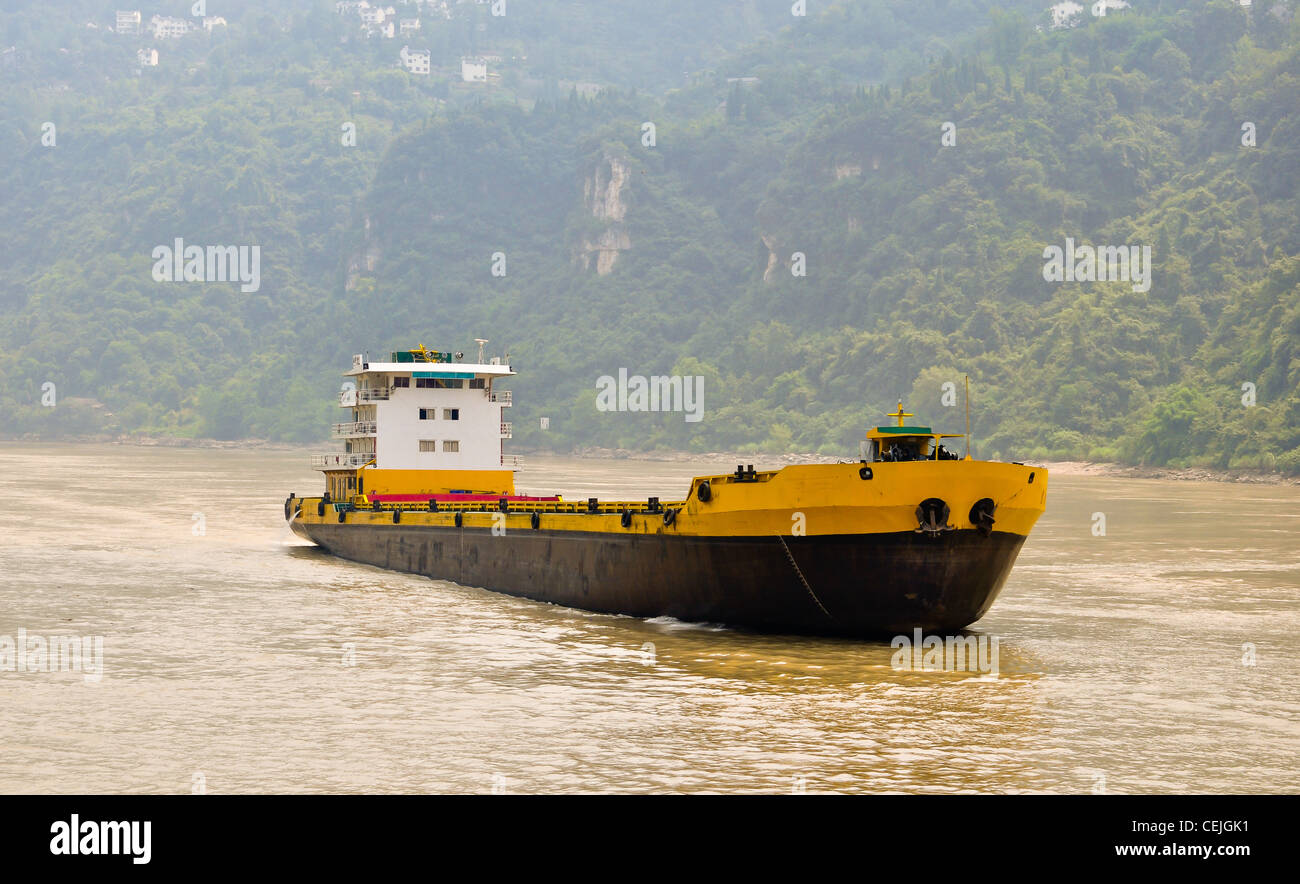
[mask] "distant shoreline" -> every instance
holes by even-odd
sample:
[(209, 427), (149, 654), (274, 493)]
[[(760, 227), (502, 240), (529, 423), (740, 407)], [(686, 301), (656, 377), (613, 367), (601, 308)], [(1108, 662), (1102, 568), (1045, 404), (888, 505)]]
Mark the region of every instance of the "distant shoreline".
[[(1300, 476), (1288, 476), (1278, 473), (1225, 470), (1198, 467), (1184, 468), (1141, 466), (1107, 462), (1069, 461), (1042, 461), (1032, 463), (1043, 467), (1056, 475), (1175, 480), (1180, 481), (1207, 481), (1244, 484), (1272, 484), (1283, 485), (1300, 484)], [(719, 460), (729, 464), (754, 464), (758, 467), (772, 468), (790, 464), (833, 463), (857, 459), (844, 456), (828, 456), (813, 454), (788, 454), (780, 455), (715, 452), (700, 453), (667, 451), (633, 452), (629, 450), (588, 447), (563, 456), (604, 459), (633, 459), (672, 462), (687, 462), (701, 460)], [(551, 454), (539, 451), (524, 453)]]
[[(1256, 484), (1291, 485), (1300, 484), (1300, 476), (1198, 467), (1181, 468), (1130, 465), (1121, 463), (1081, 461), (1044, 461), (1035, 463), (1058, 475)], [(681, 463), (703, 461), (718, 461), (724, 464), (752, 464), (761, 469), (771, 469), (794, 464), (833, 463), (857, 460), (846, 456), (833, 456), (813, 454), (745, 454), (733, 452), (686, 452), (670, 450), (639, 451), (587, 446), (568, 452), (534, 449), (524, 449), (514, 452), (523, 456), (544, 456), (607, 460), (638, 460)], [(31, 437), (0, 437), (1, 444), (105, 444), (144, 447), (236, 450), (298, 451), (330, 443), (283, 443), (260, 439), (226, 440), (165, 436), (115, 436), (94, 435), (51, 440)]]

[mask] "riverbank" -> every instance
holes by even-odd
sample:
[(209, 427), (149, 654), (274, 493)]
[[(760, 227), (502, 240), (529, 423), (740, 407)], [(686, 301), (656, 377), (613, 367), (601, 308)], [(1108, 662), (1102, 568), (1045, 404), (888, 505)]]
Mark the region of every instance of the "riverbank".
[[(756, 469), (774, 469), (793, 464), (833, 463), (857, 460), (850, 457), (813, 454), (778, 454), (719, 452), (687, 452), (668, 450), (637, 451), (629, 449), (582, 446), (568, 452), (523, 448), (510, 452), (528, 456), (548, 456), (604, 460), (643, 460), (675, 463), (698, 462), (719, 462), (724, 465), (754, 465)], [(1057, 475), (1250, 484), (1300, 485), (1300, 476), (1234, 470), (1129, 465), (1107, 462), (1069, 461), (1045, 461), (1040, 464)], [(261, 439), (227, 440), (165, 436), (121, 435), (90, 435), (81, 437), (52, 440), (29, 437), (11, 437), (0, 439), (5, 444), (106, 444), (145, 447), (214, 449), (249, 449), (275, 451), (327, 450), (334, 446), (329, 442), (311, 443), (285, 443)]]
[[(1056, 475), (1086, 476), (1187, 481), (1291, 485), (1300, 484), (1300, 476), (1244, 471), (1128, 465), (1119, 463), (1076, 461), (1045, 461), (1040, 464)], [(702, 453), (667, 451), (638, 452), (627, 449), (615, 449), (596, 447), (582, 447), (565, 456), (601, 459), (633, 459), (672, 462), (720, 461), (726, 464), (754, 464), (757, 469), (771, 469), (793, 464), (834, 463), (857, 459), (813, 454), (744, 454), (732, 452), (712, 452)], [(554, 454), (554, 452), (532, 451), (525, 454)]]
[(214, 449), (252, 449), (286, 451), (301, 450), (309, 447), (325, 449), (331, 444), (327, 442), (313, 444), (277, 442), (263, 439), (221, 440), (215, 439), (166, 436), (92, 434), (49, 439), (31, 435), (17, 436), (0, 436), (0, 444), (103, 444), (142, 447)]

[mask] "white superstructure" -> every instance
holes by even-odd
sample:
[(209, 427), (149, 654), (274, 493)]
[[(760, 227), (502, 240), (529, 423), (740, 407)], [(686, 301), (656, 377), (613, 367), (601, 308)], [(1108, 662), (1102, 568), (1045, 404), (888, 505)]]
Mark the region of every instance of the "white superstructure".
[(503, 441), (511, 437), (511, 424), (503, 419), (504, 409), (512, 406), (511, 391), (499, 389), (498, 382), (515, 374), (507, 364), (456, 362), (460, 354), (420, 350), (393, 352), (392, 361), (371, 362), (362, 354), (355, 355), (338, 403), (347, 411), (345, 420), (333, 426), (333, 435), (344, 442), (344, 450), (338, 454), (314, 456), (312, 466), (327, 471), (367, 466), (380, 470), (491, 470), (514, 469), (516, 462), (503, 456)]

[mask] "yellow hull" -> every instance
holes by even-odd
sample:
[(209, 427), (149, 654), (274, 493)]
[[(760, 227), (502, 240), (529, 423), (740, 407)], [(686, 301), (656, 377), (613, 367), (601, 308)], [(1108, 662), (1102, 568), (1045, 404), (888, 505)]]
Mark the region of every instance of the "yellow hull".
[(862, 635), (960, 629), (983, 616), (999, 592), (1028, 533), (1044, 509), (1048, 472), (1039, 468), (974, 460), (794, 466), (768, 473), (698, 477), (683, 501), (526, 501), (511, 499), (447, 502), (370, 502), (359, 496), (344, 502), (289, 497), (284, 510), (294, 531), (340, 557), (534, 599), (601, 612), (735, 624), (767, 630)]
[[(685, 500), (661, 502), (661, 507), (675, 511), (670, 525), (657, 513), (648, 512), (647, 501), (601, 501), (593, 514), (585, 502), (509, 502), (504, 528), (532, 528), (532, 513), (539, 514), (538, 529), (553, 530), (629, 532), (706, 537), (860, 535), (909, 531), (918, 528), (917, 508), (923, 499), (938, 498), (950, 506), (948, 525), (955, 530), (976, 529), (970, 511), (977, 501), (990, 498), (995, 506), (995, 529), (1026, 537), (1044, 510), (1049, 471), (1040, 467), (981, 461), (921, 461), (870, 464), (870, 479), (861, 479), (862, 464), (797, 465), (739, 480), (734, 474), (696, 477)], [(348, 523), (375, 524), (391, 523), (393, 510), (402, 510), (401, 521), (416, 524), (487, 528), (503, 526), (498, 506), (481, 503), (442, 503), (434, 513), (423, 503), (386, 503), (373, 506), (364, 494), (348, 502), (356, 508), (345, 516)], [(304, 523), (337, 521), (336, 506), (318, 513), (320, 498), (301, 498), (299, 503)], [(384, 481), (384, 490), (447, 491), (457, 483), (445, 478), (434, 487), (425, 483)], [(708, 482), (709, 500), (700, 500), (699, 487)], [(625, 528), (624, 509), (633, 516)]]

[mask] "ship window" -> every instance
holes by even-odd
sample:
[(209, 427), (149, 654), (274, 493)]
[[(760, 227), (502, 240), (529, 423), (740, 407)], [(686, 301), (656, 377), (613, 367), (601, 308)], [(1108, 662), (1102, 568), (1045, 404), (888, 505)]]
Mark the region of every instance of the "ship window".
[(416, 378), (416, 388), (431, 388), (435, 387), (435, 379), (429, 378)]
[(393, 378), (393, 387), (410, 388), (410, 377), (401, 376)]
[(448, 420), (459, 420), (459, 409), (445, 408), (443, 410), (443, 419)]
[(419, 452), (436, 452), (436, 440), (419, 440)]
[(474, 378), (469, 380), (469, 389), (486, 389), (486, 378)]
[(432, 420), (436, 419), (437, 409), (433, 408), (419, 408), (419, 420)]
[(459, 441), (450, 440), (443, 442), (443, 452), (459, 452)]
[(349, 490), (356, 488), (356, 481), (355, 477), (349, 477), (347, 480), (347, 486)]

